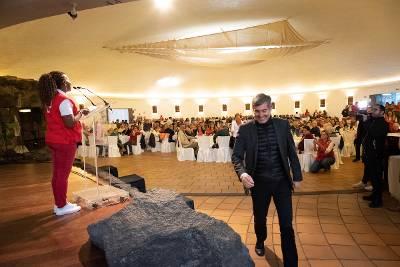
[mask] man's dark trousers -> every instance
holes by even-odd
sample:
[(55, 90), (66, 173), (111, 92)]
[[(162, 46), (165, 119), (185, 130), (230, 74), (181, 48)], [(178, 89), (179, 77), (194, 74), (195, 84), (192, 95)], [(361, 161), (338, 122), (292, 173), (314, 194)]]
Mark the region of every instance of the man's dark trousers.
[(253, 205), (254, 220), (256, 237), (257, 237), (257, 242), (265, 242), (267, 235), (266, 220), (269, 206), (272, 196), (274, 201), (278, 215), (281, 234), (281, 247), (283, 256), (284, 267), (294, 267), (298, 266), (298, 257), (295, 240), (294, 231), (292, 225), (292, 220), (293, 216), (292, 209), (292, 195), (291, 186), (287, 178), (283, 178), (278, 182), (263, 182), (257, 181), (257, 177), (254, 177), (255, 185), (251, 190)]
[(372, 202), (375, 204), (381, 205), (382, 203), (383, 179), (383, 159), (375, 158), (375, 154), (369, 158), (365, 159), (365, 163), (366, 171), (370, 177), (373, 188), (372, 195)]
[(355, 159), (360, 160), (361, 156), (360, 152), (361, 150), (361, 143), (362, 145), (361, 139), (360, 141), (357, 137), (354, 141), (356, 156), (355, 154)]

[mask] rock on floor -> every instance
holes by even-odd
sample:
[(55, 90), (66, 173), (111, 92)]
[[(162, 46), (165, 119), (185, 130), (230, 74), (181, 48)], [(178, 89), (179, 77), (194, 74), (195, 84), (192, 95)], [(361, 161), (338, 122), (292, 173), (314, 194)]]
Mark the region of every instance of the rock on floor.
[(240, 236), (231, 229), (226, 223), (190, 209), (186, 204), (181, 196), (171, 190), (155, 189), (145, 194), (135, 191), (131, 193), (134, 195), (132, 203), (109, 218), (88, 226), (89, 237), (92, 243), (105, 251), (108, 266), (158, 266), (217, 266), (242, 267), (254, 265), (247, 248), (241, 241)]

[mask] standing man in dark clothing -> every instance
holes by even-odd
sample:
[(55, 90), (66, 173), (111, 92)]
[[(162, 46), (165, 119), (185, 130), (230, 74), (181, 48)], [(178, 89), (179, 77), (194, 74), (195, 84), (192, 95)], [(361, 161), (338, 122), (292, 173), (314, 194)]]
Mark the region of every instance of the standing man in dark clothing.
[(366, 118), (366, 115), (358, 114), (356, 117), (356, 118), (358, 122), (356, 138), (354, 140), (355, 149), (356, 155), (354, 160), (352, 161), (355, 162), (356, 162), (360, 160), (361, 159), (360, 155), (361, 145), (362, 141), (365, 135), (365, 122), (364, 115)]
[[(240, 126), (233, 151), (232, 160), (236, 172), (244, 187), (251, 189), (251, 193), (253, 205), (254, 221), (255, 231), (257, 239), (255, 251), (258, 256), (263, 256), (265, 253), (264, 242), (267, 238), (266, 219), (270, 202), (272, 196), (278, 213), (281, 235), (281, 246), (283, 254), (284, 267), (294, 267), (298, 266), (298, 258), (293, 227), (292, 226), (292, 193), (293, 185), (297, 187), (302, 179), (301, 167), (296, 152), (295, 146), (288, 121), (271, 117), (271, 97), (264, 94), (259, 94), (252, 100), (253, 111), (256, 119)], [(290, 168), (293, 175), (293, 180), (291, 177)]]
[[(353, 185), (353, 188), (357, 188), (364, 189), (368, 191), (372, 191), (372, 186), (368, 186), (368, 181), (370, 181), (370, 180), (367, 173), (368, 170), (364, 161), (363, 159), (362, 161), (364, 165), (363, 176), (361, 181)], [(360, 140), (361, 146), (367, 130), (372, 121), (372, 107), (368, 107), (366, 111), (368, 115), (362, 115), (362, 128), (363, 126), (362, 133), (362, 139)], [(357, 128), (357, 132), (358, 134), (358, 130)], [(361, 125), (357, 126), (360, 127), (360, 126)]]
[(382, 181), (385, 141), (388, 131), (388, 125), (384, 118), (385, 107), (381, 105), (374, 105), (371, 110), (372, 119), (366, 130), (366, 134), (362, 142), (363, 148), (363, 160), (366, 168), (365, 172), (368, 173), (372, 183), (373, 189), (372, 194), (368, 196), (364, 196), (363, 199), (370, 201), (369, 207), (374, 208), (382, 207), (382, 199), (383, 181)]

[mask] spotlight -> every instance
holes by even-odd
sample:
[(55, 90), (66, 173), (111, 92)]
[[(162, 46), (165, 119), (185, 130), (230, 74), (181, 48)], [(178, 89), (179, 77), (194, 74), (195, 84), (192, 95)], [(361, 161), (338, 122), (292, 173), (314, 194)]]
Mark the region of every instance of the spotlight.
[(174, 0), (154, 0), (154, 5), (155, 3), (156, 8), (160, 9), (161, 11), (165, 11), (171, 8), (172, 6), (172, 1)]
[(76, 3), (72, 3), (72, 7), (71, 11), (70, 11), (67, 13), (73, 20), (77, 18), (78, 14), (76, 9), (77, 5)]

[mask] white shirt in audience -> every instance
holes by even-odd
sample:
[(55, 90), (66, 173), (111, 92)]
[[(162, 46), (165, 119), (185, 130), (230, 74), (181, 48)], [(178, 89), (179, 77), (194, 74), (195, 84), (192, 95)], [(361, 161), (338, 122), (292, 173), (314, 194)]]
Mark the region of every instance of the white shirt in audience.
[(231, 130), (232, 136), (236, 138), (237, 137), (238, 129), (239, 131), (239, 126), (236, 122), (235, 120), (232, 121)]

